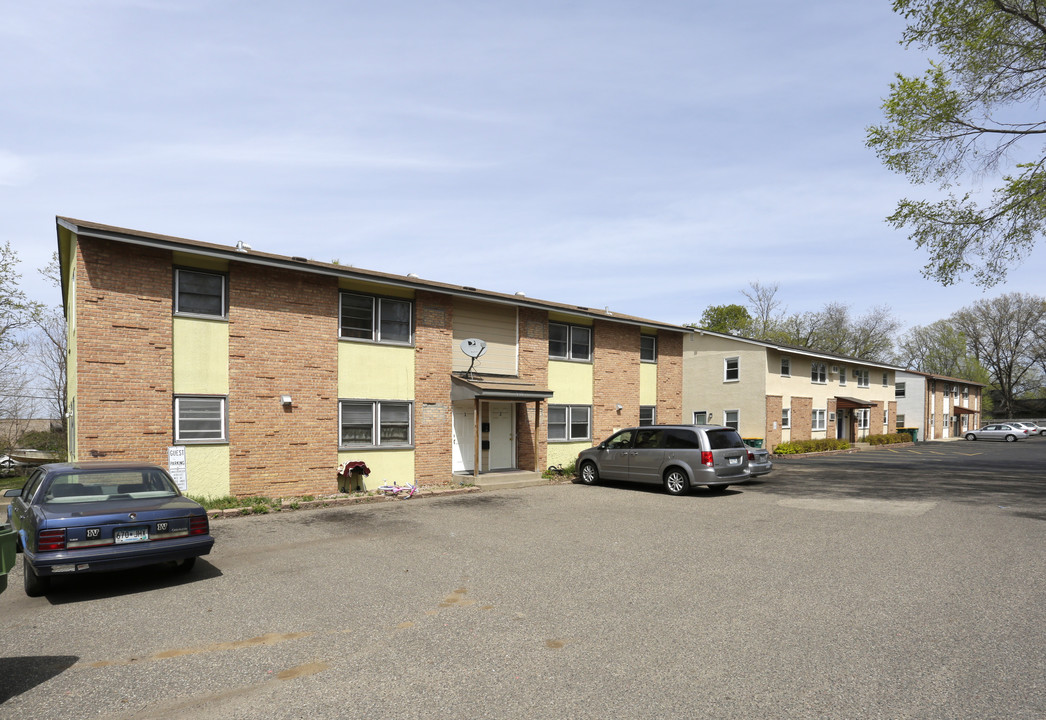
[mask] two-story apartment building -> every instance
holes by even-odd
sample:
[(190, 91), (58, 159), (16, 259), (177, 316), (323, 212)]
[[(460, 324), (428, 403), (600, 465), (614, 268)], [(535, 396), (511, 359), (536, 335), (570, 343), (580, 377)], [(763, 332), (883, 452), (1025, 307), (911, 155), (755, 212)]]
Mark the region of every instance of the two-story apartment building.
[(936, 440), (962, 437), (964, 432), (981, 426), (981, 407), (983, 384), (952, 377), (909, 370), (897, 372), (895, 390), (898, 427), (917, 428), (919, 440)]
[(69, 458), (129, 459), (167, 465), (170, 457), (184, 458), (188, 493), (202, 496), (323, 494), (337, 489), (339, 467), (361, 461), (371, 470), (368, 487), (389, 480), (439, 485), (458, 475), (510, 469), (540, 471), (550, 463), (569, 462), (579, 450), (618, 428), (644, 421), (681, 422), (683, 327), (614, 313), (317, 261), (255, 251), (241, 241), (234, 246), (200, 242), (66, 218), (56, 219), (69, 341)]
[(683, 414), (686, 422), (723, 424), (736, 428), (744, 438), (760, 438), (771, 451), (782, 441), (823, 438), (854, 441), (870, 435), (892, 432), (896, 429), (894, 387), (896, 367), (888, 365), (703, 330), (695, 330), (684, 342)]

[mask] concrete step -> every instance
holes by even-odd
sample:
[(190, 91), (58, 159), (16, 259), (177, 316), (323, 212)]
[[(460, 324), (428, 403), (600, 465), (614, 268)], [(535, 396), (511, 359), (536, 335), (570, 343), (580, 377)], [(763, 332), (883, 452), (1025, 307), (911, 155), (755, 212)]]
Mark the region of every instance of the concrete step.
[(541, 477), (541, 473), (532, 471), (523, 471), (488, 472), (480, 474), (475, 480), (475, 485), (484, 490), (507, 489), (520, 488), (548, 484), (549, 481)]

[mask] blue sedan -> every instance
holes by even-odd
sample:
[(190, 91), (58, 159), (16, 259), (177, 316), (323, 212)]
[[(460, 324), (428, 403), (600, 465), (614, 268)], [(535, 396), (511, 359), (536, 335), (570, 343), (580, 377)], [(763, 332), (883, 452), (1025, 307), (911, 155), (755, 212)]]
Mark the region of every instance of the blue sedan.
[(7, 518), (17, 534), (17, 544), (24, 553), (23, 561), (25, 593), (35, 597), (47, 593), (53, 576), (118, 570), (174, 561), (185, 572), (192, 570), (196, 557), (208, 554), (213, 546), (207, 513), (201, 505), (183, 496), (167, 472), (157, 466), (128, 463), (86, 462), (42, 465), (32, 472), (21, 490), (9, 490), (4, 494), (12, 498)]

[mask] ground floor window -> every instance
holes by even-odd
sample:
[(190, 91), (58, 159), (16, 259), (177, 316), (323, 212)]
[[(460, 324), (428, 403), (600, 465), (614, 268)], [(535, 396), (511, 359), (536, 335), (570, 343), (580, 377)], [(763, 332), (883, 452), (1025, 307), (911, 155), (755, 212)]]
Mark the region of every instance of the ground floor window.
[(591, 438), (591, 406), (550, 405), (548, 409), (548, 441), (566, 441), (587, 440)]
[(738, 430), (739, 428), (739, 410), (726, 410), (723, 414), (723, 425)]
[(344, 400), (340, 402), (340, 447), (406, 447), (412, 445), (412, 403), (399, 401)]
[(640, 426), (656, 425), (656, 408), (653, 406), (640, 406), (639, 423)]
[(867, 430), (870, 424), (869, 420), (870, 416), (870, 409), (860, 409), (856, 411), (857, 413), (858, 429)]
[(703, 425), (708, 424), (709, 419), (709, 415), (707, 411), (693, 411), (693, 424), (698, 425)]
[(905, 414), (897, 414), (896, 419), (897, 427), (905, 427)]
[(826, 430), (826, 409), (814, 409), (812, 412), (812, 431), (822, 431)]
[(176, 396), (174, 400), (175, 428), (175, 442), (227, 442), (226, 403), (226, 396)]

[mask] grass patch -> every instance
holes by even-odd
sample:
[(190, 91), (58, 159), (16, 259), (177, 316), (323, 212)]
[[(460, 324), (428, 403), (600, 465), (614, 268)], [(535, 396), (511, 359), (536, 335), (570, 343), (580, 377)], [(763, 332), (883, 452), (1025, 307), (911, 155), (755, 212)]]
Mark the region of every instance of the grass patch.
[(22, 488), (27, 478), (19, 475), (20, 476), (0, 477), (0, 490), (4, 490), (18, 488)]
[(205, 498), (188, 495), (189, 498), (199, 503), (207, 510), (217, 510), (240, 509), (243, 514), (266, 514), (270, 512), (279, 512), (282, 508), (282, 498), (249, 497), (239, 498), (232, 496), (227, 496), (216, 498)]

